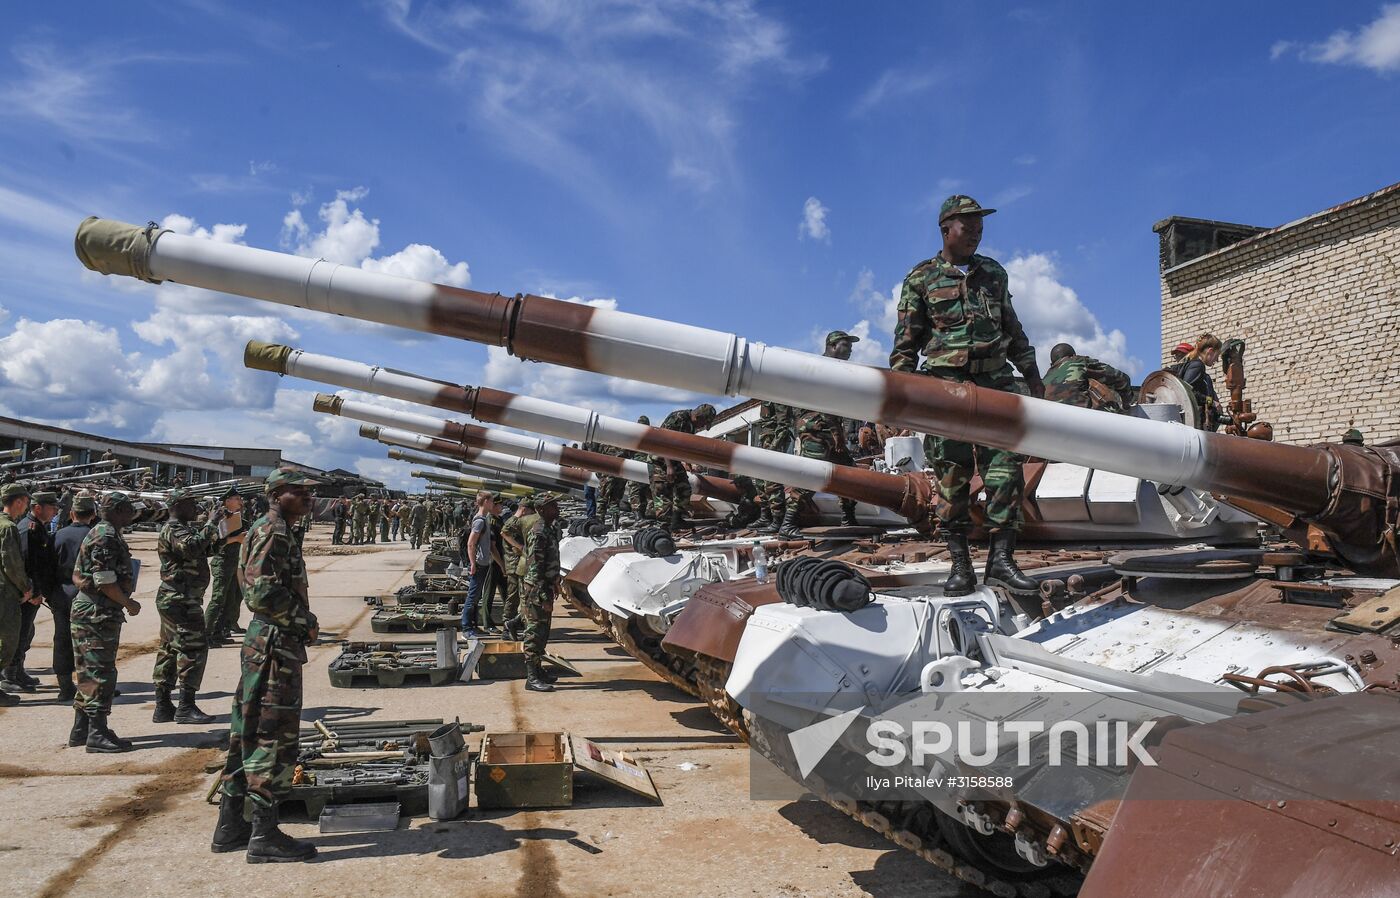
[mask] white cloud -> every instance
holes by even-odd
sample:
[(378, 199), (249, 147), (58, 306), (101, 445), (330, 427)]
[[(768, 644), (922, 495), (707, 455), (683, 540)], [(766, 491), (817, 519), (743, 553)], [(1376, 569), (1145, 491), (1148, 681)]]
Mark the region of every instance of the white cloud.
[(64, 53), (45, 43), (24, 43), (15, 47), (13, 53), (21, 75), (0, 90), (0, 116), (28, 118), (41, 121), (70, 138), (139, 142), (153, 139), (156, 133), (113, 90), (115, 70), (128, 63), (152, 60), (148, 55), (122, 58), (90, 53)]
[(802, 219), (799, 225), (799, 238), (807, 238), (830, 243), (830, 229), (826, 220), (830, 210), (819, 201), (817, 197), (813, 196), (804, 201)]
[(910, 70), (886, 69), (878, 79), (857, 98), (850, 111), (850, 115), (854, 117), (864, 116), (877, 107), (887, 102), (905, 99), (927, 91), (938, 82), (937, 74), (922, 70)]
[(1270, 50), (1270, 58), (1276, 60), (1287, 53), (1296, 52), (1302, 60), (1320, 63), (1359, 66), (1380, 73), (1400, 71), (1400, 3), (1385, 4), (1376, 19), (1357, 30), (1341, 29), (1332, 33), (1325, 41), (1310, 43), (1275, 41)]
[(1012, 160), (1014, 164), (1021, 166), (1030, 166), (1035, 165), (1038, 161), (1037, 156), (1030, 154), (1023, 154), (1016, 157)]
[(449, 263), (441, 251), (431, 246), (414, 243), (396, 253), (379, 259), (368, 258), (361, 261), (361, 267), (370, 271), (461, 287), (469, 286), (471, 279), (467, 262)]
[(626, 215), (623, 191), (634, 187), (639, 174), (635, 166), (618, 168), (617, 141), (655, 157), (653, 171), (700, 194), (735, 179), (736, 108), (751, 95), (750, 86), (760, 77), (800, 78), (825, 64), (794, 53), (786, 26), (748, 0), (695, 0), (662, 5), (650, 0), (524, 0), (471, 7), (383, 0), (379, 3), (388, 22), (402, 34), (443, 56), (445, 79), (461, 89), (474, 116), (506, 153), (535, 166), (613, 214)]

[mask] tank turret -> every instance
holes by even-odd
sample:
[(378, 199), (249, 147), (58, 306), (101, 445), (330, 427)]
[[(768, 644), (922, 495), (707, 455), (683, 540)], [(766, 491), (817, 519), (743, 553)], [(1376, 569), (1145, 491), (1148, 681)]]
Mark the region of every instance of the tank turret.
[(177, 234), (153, 225), (142, 227), (92, 217), (79, 225), (75, 247), (81, 262), (96, 272), (129, 276), (155, 283), (167, 281), (503, 347), (517, 357), (711, 394), (745, 395), (887, 424), (1174, 485), (1186, 486), (1280, 508), (1325, 537), (1332, 551), (1358, 572), (1377, 575), (1400, 574), (1400, 446), (1291, 446), (1184, 428), (1171, 423), (1102, 414), (1091, 410), (754, 343), (739, 335), (531, 295), (502, 296), (377, 273), (335, 263)]

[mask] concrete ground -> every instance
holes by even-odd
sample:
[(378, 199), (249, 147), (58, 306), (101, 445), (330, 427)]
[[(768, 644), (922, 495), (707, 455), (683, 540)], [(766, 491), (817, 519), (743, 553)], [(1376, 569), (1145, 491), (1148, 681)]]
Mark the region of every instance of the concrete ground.
[(557, 608), (552, 650), (580, 667), (583, 678), (565, 678), (554, 694), (526, 693), (522, 681), (476, 682), (435, 688), (339, 689), (329, 687), (326, 666), (338, 653), (337, 639), (371, 636), (365, 594), (387, 593), (410, 581), (423, 556), (401, 543), (359, 550), (329, 549), (329, 529), (316, 527), (307, 542), (313, 606), (321, 621), (323, 642), (309, 650), (303, 720), (457, 717), (493, 730), (567, 730), (632, 754), (649, 768), (664, 802), (660, 807), (580, 774), (572, 809), (487, 813), (473, 808), (456, 822), (404, 819), (395, 833), (319, 835), (315, 822), (289, 822), (290, 834), (314, 840), (321, 853), (311, 864), (251, 866), (238, 854), (214, 855), (207, 848), (217, 810), (203, 800), (224, 743), (239, 651), (234, 646), (212, 649), (200, 704), (219, 721), (205, 728), (151, 723), (152, 693), (149, 679), (156, 639), (154, 534), (138, 532), (129, 541), (142, 563), (142, 613), (126, 623), (120, 657), (121, 691), (110, 723), (139, 749), (124, 755), (91, 755), (65, 746), (72, 708), (57, 703), (49, 666), (52, 624), (44, 609), (28, 667), (45, 685), (19, 707), (0, 709), (0, 859), (7, 860), (0, 896), (131, 898), (196, 892), (203, 898), (287, 895), (441, 894), (469, 888), (522, 896), (816, 895), (955, 896), (978, 894), (819, 802), (749, 800), (749, 750), (713, 720), (702, 704), (662, 682), (566, 608)]

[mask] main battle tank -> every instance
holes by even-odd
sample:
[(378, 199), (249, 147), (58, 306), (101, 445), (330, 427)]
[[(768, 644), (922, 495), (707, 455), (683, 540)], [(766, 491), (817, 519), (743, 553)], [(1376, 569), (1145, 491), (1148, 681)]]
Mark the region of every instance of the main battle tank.
[[(999, 894), (1043, 894), (1083, 887), (1085, 895), (1211, 895), (1225, 863), (1237, 883), (1267, 879), (1296, 894), (1342, 891), (1385, 895), (1393, 883), (1400, 822), (1395, 756), (1395, 604), (1400, 601), (1400, 446), (1286, 446), (1096, 412), (754, 344), (733, 335), (531, 296), (510, 298), (409, 281), (327, 263), (90, 219), (79, 231), (78, 253), (93, 270), (178, 282), (504, 346), (516, 355), (673, 387), (774, 400), (960, 439), (1218, 497), (1276, 526), (1295, 543), (1287, 550), (1127, 552), (1107, 559), (1115, 581), (1025, 627), (1004, 595), (988, 588), (951, 601), (924, 587), (873, 589), (873, 601), (851, 611), (824, 610), (800, 593), (756, 609), (740, 639), (726, 692), (745, 712), (756, 745), (808, 788), (951, 873)], [(995, 792), (907, 792), (873, 800), (854, 795), (861, 746), (848, 737), (852, 721), (896, 708), (909, 720), (997, 722), (1012, 717), (991, 698), (1037, 696), (1048, 719), (1171, 720), (1152, 765), (1112, 767), (1070, 789), (1049, 789), (1045, 765), (1025, 767)], [(823, 759), (803, 757), (796, 734), (836, 723), (848, 728)], [(1199, 876), (1203, 849), (1229, 837), (1240, 849)], [(1337, 797), (1340, 768), (1364, 778), (1370, 793)], [(927, 753), (943, 772), (965, 770), (947, 749)], [(1159, 849), (1168, 834), (1192, 848), (1189, 854)], [(1330, 864), (1321, 890), (1315, 864)]]

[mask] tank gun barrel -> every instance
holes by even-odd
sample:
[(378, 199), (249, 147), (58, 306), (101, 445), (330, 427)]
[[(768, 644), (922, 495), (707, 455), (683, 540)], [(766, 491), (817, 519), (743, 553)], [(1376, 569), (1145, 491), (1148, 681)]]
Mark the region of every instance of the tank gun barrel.
[[(466, 475), (484, 478), (497, 477), (501, 473), (491, 469), (433, 455), (410, 452), (403, 449), (389, 448), (387, 455), (390, 459), (407, 462), (412, 464), (434, 466)], [(572, 489), (574, 485), (554, 480), (517, 475), (516, 479), (519, 484), (533, 488), (549, 490)]]
[[(34, 459), (23, 460), (0, 464), (0, 470), (9, 471), (25, 470), (46, 467), (71, 461), (73, 457), (71, 454)], [(69, 467), (84, 467), (82, 465)]]
[[(285, 346), (250, 341), (245, 350), (246, 366), (466, 414), (478, 420), (582, 442), (598, 442), (862, 501), (899, 512), (914, 522), (927, 516), (931, 489), (923, 476), (893, 475), (635, 423), (556, 402), (480, 387), (460, 386), (404, 372), (299, 350)], [(734, 502), (738, 494), (729, 480), (692, 474), (692, 486), (696, 493)], [(600, 456), (627, 478), (629, 469), (610, 456)], [(636, 461), (634, 478), (647, 483), (646, 465)], [(567, 450), (568, 458), (578, 458), (578, 450)], [(441, 427), (445, 422), (418, 415), (432, 422)], [(455, 431), (446, 438), (461, 441)]]
[(1400, 571), (1400, 540), (1393, 539), (1398, 503), (1376, 502), (1374, 488), (1400, 480), (1400, 451), (1351, 450), (1358, 447), (1299, 447), (1199, 431), (1164, 422), (1124, 417), (908, 373), (888, 371), (749, 341), (735, 334), (530, 295), (507, 297), (370, 272), (348, 266), (93, 218), (80, 224), (74, 245), (79, 258), (93, 271), (178, 283), (503, 347), (518, 357), (710, 394), (743, 395), (869, 420), (1040, 457), (1274, 505), (1303, 517), (1326, 532), (1335, 551), (1360, 571)]
[(23, 455), (23, 449), (18, 448), (8, 450), (0, 451), (0, 460), (15, 459)]
[(37, 482), (44, 484), (64, 484), (80, 482), (91, 480), (110, 479), (149, 472), (152, 468), (148, 466), (142, 467), (103, 471), (88, 474), (68, 476), (51, 479), (42, 479)]
[(508, 481), (485, 479), (460, 475), (442, 474), (430, 471), (412, 470), (411, 476), (429, 481), (451, 485), (458, 485), (509, 493), (518, 494), (533, 492), (531, 489), (519, 486)]
[[(576, 468), (569, 468), (489, 450), (475, 448), (435, 438), (422, 438), (431, 441), (426, 445), (415, 437), (421, 436), (411, 432), (385, 427), (376, 427), (377, 434), (368, 437), (387, 444), (439, 452), (482, 466), (495, 469), (499, 472), (544, 478), (564, 484), (573, 489), (581, 489), (595, 482), (591, 474)], [(369, 430), (365, 427), (361, 427), (361, 436), (368, 436)]]
[[(49, 479), (56, 475), (87, 470), (88, 469), (102, 469), (114, 467), (119, 463), (114, 460), (89, 464), (67, 465), (53, 468), (49, 468), (40, 472), (32, 472), (27, 471), (20, 473), (7, 471), (4, 476), (9, 477), (41, 477)], [(89, 473), (98, 473), (93, 470)]]

